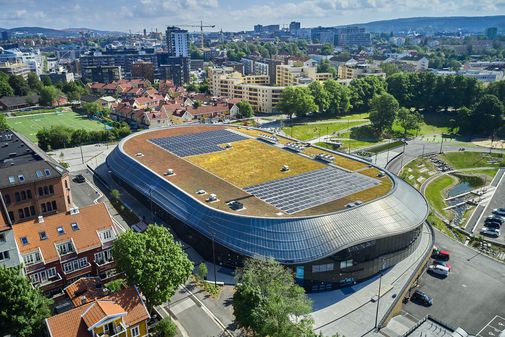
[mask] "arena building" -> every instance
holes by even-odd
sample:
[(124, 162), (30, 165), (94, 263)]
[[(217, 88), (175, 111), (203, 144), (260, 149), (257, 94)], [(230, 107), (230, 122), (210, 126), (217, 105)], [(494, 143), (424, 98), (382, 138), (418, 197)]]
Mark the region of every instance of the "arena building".
[(394, 265), (412, 253), (418, 247), (422, 227), (428, 214), (428, 205), (420, 193), (397, 177), (353, 156), (334, 152), (256, 129), (226, 125), (194, 125), (143, 131), (125, 138), (107, 158), (107, 165), (115, 177), (159, 216), (171, 223), (178, 236), (210, 261), (214, 258), (223, 268), (239, 266), (244, 257), (271, 257), (293, 269), (298, 283), (304, 286), (307, 291), (318, 291), (336, 288), (364, 280)]

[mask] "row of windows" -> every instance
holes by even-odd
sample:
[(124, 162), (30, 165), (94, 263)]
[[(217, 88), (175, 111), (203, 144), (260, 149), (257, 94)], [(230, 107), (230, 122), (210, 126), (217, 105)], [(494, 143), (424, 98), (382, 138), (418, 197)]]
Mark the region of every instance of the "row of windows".
[(41, 196), (49, 195), (54, 194), (54, 190), (53, 185), (49, 185), (47, 186), (39, 187), (38, 190), (38, 195)]
[(96, 253), (95, 252), (94, 259), (95, 257), (95, 262), (99, 264), (103, 264), (109, 262), (110, 262), (113, 260), (111, 248), (107, 250), (103, 251)]
[[(15, 191), (14, 197), (16, 202), (33, 199), (32, 198), (32, 191), (30, 190), (24, 190), (16, 192)], [(47, 186), (39, 187), (38, 190), (38, 195), (41, 196), (51, 195), (54, 194), (54, 187), (53, 185), (49, 185)], [(10, 204), (11, 202), (11, 198), (9, 194), (5, 194), (4, 199), (6, 204)]]
[(63, 270), (65, 274), (70, 273), (77, 270), (87, 267), (88, 265), (87, 257), (85, 257), (63, 264)]
[[(44, 176), (50, 176), (51, 174), (51, 173), (49, 169), (44, 169), (44, 172), (40, 171), (42, 170), (37, 170), (36, 173), (35, 172), (37, 178), (40, 178)], [(8, 177), (9, 183), (13, 184), (16, 183), (16, 176), (10, 176)], [(18, 181), (22, 183), (26, 180), (25, 179), (24, 175), (21, 174), (17, 176)]]
[(22, 209), (18, 209), (18, 217), (21, 219), (27, 218), (35, 216), (36, 212), (35, 211), (35, 207), (33, 206), (29, 206), (31, 207), (26, 207)]
[(312, 273), (325, 272), (332, 271), (334, 268), (334, 264), (332, 263), (328, 263), (330, 264), (317, 265), (313, 265), (312, 268)]
[(56, 201), (52, 201), (50, 202), (42, 203), (41, 206), (42, 213), (50, 212), (53, 211), (57, 210), (57, 205)]
[(52, 268), (36, 273), (29, 275), (30, 278), (33, 284), (44, 283), (48, 281), (48, 279), (55, 277), (57, 273), (55, 267), (52, 267)]
[(35, 264), (42, 261), (40, 253), (37, 250), (36, 252), (30, 253), (23, 256), (24, 264), (27, 266), (34, 264)]

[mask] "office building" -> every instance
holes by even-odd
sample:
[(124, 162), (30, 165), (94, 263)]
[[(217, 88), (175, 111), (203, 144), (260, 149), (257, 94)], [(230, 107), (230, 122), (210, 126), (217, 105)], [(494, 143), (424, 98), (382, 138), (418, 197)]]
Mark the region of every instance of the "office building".
[(185, 57), (171, 56), (166, 52), (164, 53), (158, 53), (157, 56), (158, 71), (159, 73), (158, 78), (161, 80), (171, 80), (175, 85), (179, 86), (189, 82), (190, 76), (189, 77), (190, 67), (190, 57)]
[(294, 21), (289, 24), (289, 31), (293, 33), (299, 30), (300, 28), (301, 30), (301, 23), (299, 22), (294, 22)]
[(362, 28), (354, 26), (349, 26), (351, 27), (346, 27), (338, 29), (337, 38), (337, 45), (345, 47), (356, 46), (371, 46), (371, 34), (365, 32), (365, 28)]

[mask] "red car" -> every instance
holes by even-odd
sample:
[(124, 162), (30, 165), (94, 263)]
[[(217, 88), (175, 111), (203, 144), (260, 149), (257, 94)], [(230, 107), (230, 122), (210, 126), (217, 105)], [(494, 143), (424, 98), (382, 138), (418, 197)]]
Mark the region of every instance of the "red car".
[(443, 266), (448, 268), (450, 272), (452, 269), (452, 265), (450, 263), (442, 261), (434, 260), (433, 263), (433, 265), (438, 265)]
[(438, 260), (443, 261), (447, 261), (450, 259), (450, 255), (449, 252), (444, 250), (440, 250), (436, 248), (434, 248), (432, 254), (432, 258)]

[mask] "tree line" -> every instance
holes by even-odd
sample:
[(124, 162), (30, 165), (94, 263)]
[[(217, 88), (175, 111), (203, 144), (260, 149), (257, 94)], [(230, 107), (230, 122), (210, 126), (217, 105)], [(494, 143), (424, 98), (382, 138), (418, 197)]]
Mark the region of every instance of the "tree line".
[(295, 86), (284, 89), (277, 106), (278, 110), (291, 116), (305, 116), (313, 113), (326, 114), (330, 116), (340, 116), (351, 113), (371, 112), (370, 119), (377, 132), (381, 134), (391, 128), (394, 121), (398, 119), (404, 126), (409, 127), (418, 125), (424, 113), (451, 113), (451, 129), (458, 130), (461, 134), (491, 136), (505, 134), (504, 116), (505, 112), (505, 81), (494, 82), (485, 88), (477, 79), (457, 75), (439, 76), (429, 72), (415, 73), (404, 73), (400, 72), (392, 75), (385, 80), (375, 76), (369, 76), (352, 80), (349, 86), (345, 86), (334, 80), (328, 80), (323, 83), (314, 81), (307, 86)]

